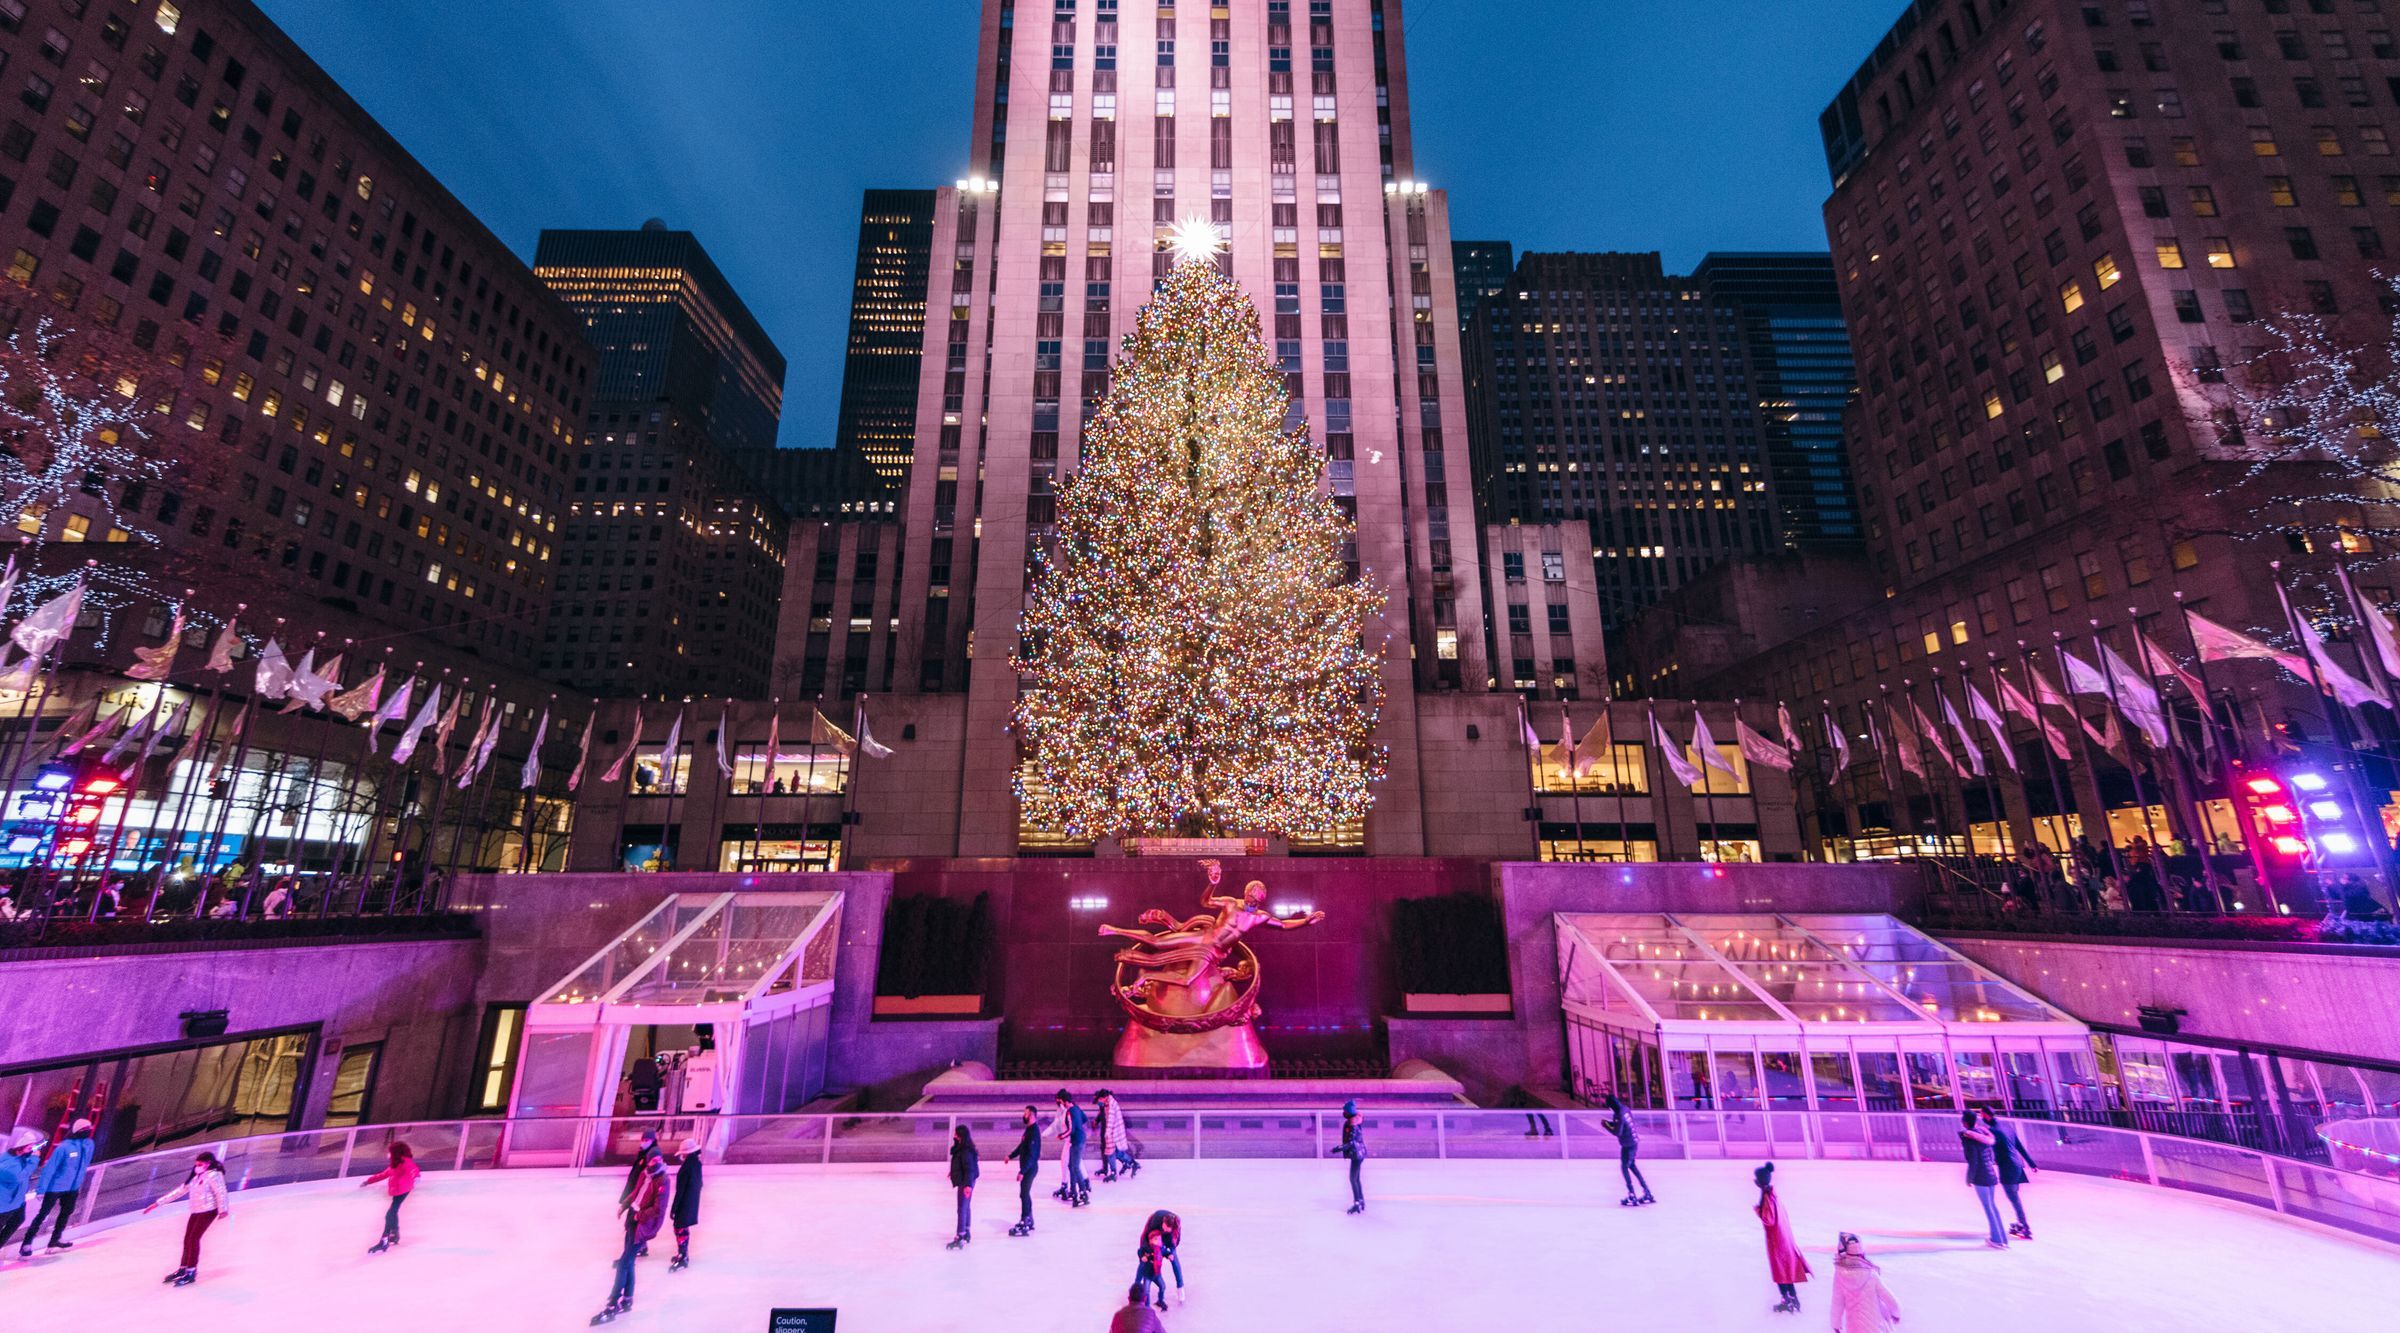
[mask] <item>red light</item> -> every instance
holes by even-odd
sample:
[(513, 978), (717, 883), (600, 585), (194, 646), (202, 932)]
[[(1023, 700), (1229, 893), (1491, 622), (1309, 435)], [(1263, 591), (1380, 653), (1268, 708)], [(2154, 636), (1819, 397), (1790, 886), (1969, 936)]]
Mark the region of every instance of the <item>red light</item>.
[(89, 795), (106, 795), (116, 792), (123, 785), (121, 779), (107, 775), (98, 775), (87, 779), (82, 786), (82, 792)]
[(2302, 839), (2286, 835), (2273, 838), (2271, 844), (2274, 850), (2280, 854), (2288, 856), (2300, 856), (2308, 850)]
[(76, 824), (94, 824), (101, 818), (102, 806), (95, 804), (79, 804), (71, 807), (64, 816), (66, 822)]
[(93, 844), (91, 840), (78, 838), (68, 841), (61, 846), (60, 851), (65, 855), (71, 857), (78, 857), (87, 852)]
[(2269, 825), (2282, 825), (2294, 822), (2296, 817), (2292, 808), (2284, 803), (2259, 807), (2258, 813)]
[(2260, 795), (2276, 795), (2282, 790), (2281, 784), (2272, 778), (2262, 777), (2255, 777), (2248, 780), (2245, 784), (2251, 792)]

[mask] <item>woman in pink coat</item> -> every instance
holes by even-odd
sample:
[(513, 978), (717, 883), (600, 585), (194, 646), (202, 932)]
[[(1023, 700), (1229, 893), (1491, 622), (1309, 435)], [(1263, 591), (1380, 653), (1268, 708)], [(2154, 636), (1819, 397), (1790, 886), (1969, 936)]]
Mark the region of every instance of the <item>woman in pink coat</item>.
[(1883, 1284), (1879, 1267), (1865, 1256), (1861, 1242), (1854, 1233), (1841, 1233), (1837, 1250), (1832, 1317), (1832, 1333), (1893, 1333), (1900, 1318), (1898, 1303)]
[(1762, 1225), (1771, 1276), (1783, 1298), (1773, 1310), (1780, 1313), (1799, 1313), (1800, 1307), (1796, 1285), (1811, 1278), (1810, 1269), (1795, 1242), (1772, 1184), (1774, 1165), (1766, 1162), (1754, 1171), (1754, 1182), (1761, 1193), (1754, 1210)]

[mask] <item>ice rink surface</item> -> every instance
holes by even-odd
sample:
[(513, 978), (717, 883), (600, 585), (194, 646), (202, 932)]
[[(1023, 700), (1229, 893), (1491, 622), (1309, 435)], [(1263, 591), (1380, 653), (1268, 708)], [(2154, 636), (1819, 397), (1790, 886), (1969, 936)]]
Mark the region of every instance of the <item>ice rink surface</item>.
[[(2044, 1174), (2027, 1191), (2037, 1241), (1986, 1251), (1975, 1201), (1955, 1166), (1797, 1161), (1778, 1165), (1779, 1193), (1816, 1271), (1799, 1318), (1775, 1314), (1746, 1162), (1646, 1163), (1659, 1204), (1622, 1209), (1613, 1163), (1370, 1161), (1368, 1214), (1348, 1217), (1342, 1162), (1153, 1160), (1134, 1182), (1095, 1185), (1094, 1206), (1074, 1212), (1047, 1197), (1057, 1166), (1046, 1162), (1033, 1238), (1008, 1238), (1016, 1201), (1003, 1163), (987, 1158), (970, 1249), (946, 1253), (953, 1205), (940, 1167), (727, 1168), (709, 1178), (690, 1271), (669, 1274), (670, 1232), (640, 1264), (636, 1305), (612, 1329), (721, 1333), (764, 1329), (770, 1306), (838, 1306), (841, 1333), (1102, 1333), (1130, 1280), (1138, 1228), (1153, 1207), (1183, 1216), (1186, 1288), (1163, 1318), (1174, 1333), (1274, 1330), (1823, 1329), (1836, 1231), (1859, 1231), (1883, 1266), (1911, 1332), (2126, 1333), (2130, 1330), (2390, 1330), (2400, 1281), (2400, 1252), (2225, 1202), (2144, 1186)], [(384, 1197), (351, 1184), (296, 1186), (236, 1196), (233, 1216), (210, 1233), (199, 1284), (165, 1288), (182, 1227), (180, 1205), (88, 1238), (68, 1254), (0, 1262), (0, 1307), (10, 1328), (457, 1333), (581, 1328), (604, 1299), (617, 1242), (611, 1209), (621, 1177), (518, 1171), (427, 1176), (405, 1209), (403, 1246), (371, 1257)]]

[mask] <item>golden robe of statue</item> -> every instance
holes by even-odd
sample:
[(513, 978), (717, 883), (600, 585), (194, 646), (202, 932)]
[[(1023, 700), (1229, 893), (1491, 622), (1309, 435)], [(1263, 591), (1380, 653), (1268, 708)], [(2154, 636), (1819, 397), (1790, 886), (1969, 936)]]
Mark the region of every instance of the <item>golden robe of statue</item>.
[(1132, 1020), (1117, 1046), (1115, 1063), (1128, 1067), (1209, 1067), (1256, 1070), (1268, 1063), (1253, 1026), (1259, 1014), (1259, 964), (1242, 936), (1261, 925), (1292, 931), (1324, 920), (1322, 910), (1302, 916), (1278, 917), (1267, 910), (1264, 883), (1251, 880), (1238, 898), (1214, 893), (1223, 878), (1220, 861), (1202, 860), (1210, 886), (1202, 905), (1209, 910), (1181, 921), (1156, 908), (1140, 915), (1137, 928), (1102, 925), (1098, 933), (1133, 941), (1117, 952), (1113, 992)]

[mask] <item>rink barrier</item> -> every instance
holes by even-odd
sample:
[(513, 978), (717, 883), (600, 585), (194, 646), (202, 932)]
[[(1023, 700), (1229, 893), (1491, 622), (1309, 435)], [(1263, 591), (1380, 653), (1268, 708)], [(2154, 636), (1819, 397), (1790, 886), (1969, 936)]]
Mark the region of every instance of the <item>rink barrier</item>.
[[(362, 1177), (383, 1169), (389, 1141), (406, 1140), (426, 1174), (548, 1166), (582, 1173), (622, 1171), (647, 1129), (671, 1147), (694, 1136), (713, 1160), (727, 1167), (945, 1163), (953, 1129), (962, 1124), (995, 1149), (1020, 1133), (1020, 1115), (996, 1111), (671, 1117), (472, 1119), (384, 1124), (206, 1141), (97, 1163), (77, 1205), (79, 1225), (123, 1220), (181, 1181), (198, 1150), (217, 1151), (234, 1191)], [(2009, 1122), (2042, 1169), (2209, 1195), (2388, 1243), (2400, 1244), (2400, 1182), (2326, 1167), (2225, 1144), (2109, 1127), (2011, 1118)], [(1632, 1112), (1645, 1160), (1850, 1160), (1963, 1164), (1955, 1112), (1647, 1111)], [(1365, 1112), (1372, 1155), (1379, 1159), (1615, 1161), (1619, 1147), (1598, 1111), (1383, 1108)], [(1145, 1159), (1239, 1160), (1323, 1158), (1338, 1151), (1341, 1116), (1331, 1109), (1128, 1109), (1124, 1116), (1138, 1154)], [(1096, 1136), (1084, 1160), (1097, 1171)]]

